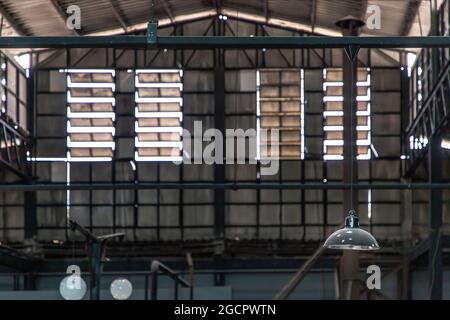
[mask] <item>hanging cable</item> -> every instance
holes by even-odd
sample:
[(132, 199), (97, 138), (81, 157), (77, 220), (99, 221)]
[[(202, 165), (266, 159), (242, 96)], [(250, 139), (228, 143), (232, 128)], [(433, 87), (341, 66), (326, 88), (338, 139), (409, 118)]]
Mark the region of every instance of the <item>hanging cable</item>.
[(345, 51), (350, 63), (350, 68), (351, 72), (350, 79), (351, 79), (350, 84), (351, 85), (350, 100), (351, 105), (350, 106), (350, 211), (354, 212), (353, 203), (353, 194), (354, 164), (354, 141), (353, 137), (354, 133), (354, 93), (354, 55), (350, 52), (352, 48), (347, 48)]

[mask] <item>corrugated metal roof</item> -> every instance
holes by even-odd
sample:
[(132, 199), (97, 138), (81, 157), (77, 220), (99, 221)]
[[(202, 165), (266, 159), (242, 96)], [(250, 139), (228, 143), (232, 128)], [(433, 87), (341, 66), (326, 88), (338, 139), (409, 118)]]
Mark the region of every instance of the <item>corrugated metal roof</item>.
[(317, 2), (316, 17), (316, 25), (322, 26), (330, 28), (334, 28), (335, 23), (341, 18), (350, 15), (361, 18), (365, 15), (365, 6), (363, 5), (363, 1), (357, 0), (336, 1), (330, 0), (321, 0)]
[(20, 33), (40, 35), (67, 35), (71, 33), (66, 27), (65, 23), (54, 6), (53, 6), (51, 1), (33, 0), (14, 1), (10, 0), (0, 0), (0, 7), (8, 13), (11, 18), (9, 19), (12, 26), (19, 26), (19, 28), (24, 30), (18, 30)]
[[(142, 24), (152, 19), (167, 19), (214, 9), (220, 12), (221, 9), (229, 9), (263, 18), (279, 19), (306, 25), (312, 25), (324, 29), (337, 30), (334, 23), (339, 19), (348, 15), (365, 18), (367, 6), (375, 4), (381, 8), (382, 26), (380, 30), (363, 29), (363, 33), (377, 35), (399, 35), (405, 32), (405, 27), (410, 18), (414, 3), (420, 2), (420, 0), (304, 0), (94, 0), (0, 0), (0, 10), (10, 22), (19, 32), (29, 35), (65, 35), (73, 33), (66, 28), (64, 17), (67, 7), (74, 4), (79, 6), (81, 10), (81, 22), (82, 28), (78, 33), (84, 35), (122, 28), (123, 32), (132, 30), (135, 25)], [(412, 24), (414, 31), (418, 31), (417, 22)], [(422, 5), (419, 10), (427, 10), (426, 6)]]

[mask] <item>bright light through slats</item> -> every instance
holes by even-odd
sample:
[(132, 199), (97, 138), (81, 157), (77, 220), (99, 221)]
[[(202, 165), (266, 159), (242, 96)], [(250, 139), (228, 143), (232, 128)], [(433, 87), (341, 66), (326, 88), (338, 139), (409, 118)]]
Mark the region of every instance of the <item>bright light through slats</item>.
[(182, 110), (183, 102), (182, 93), (183, 89), (182, 78), (183, 74), (182, 70), (174, 69), (141, 69), (135, 71), (135, 130), (136, 134), (135, 141), (135, 161), (182, 161), (182, 127), (183, 115)]
[[(305, 104), (304, 89), (304, 69), (285, 69), (262, 69), (257, 71), (256, 81), (257, 93), (257, 117), (256, 121), (257, 133), (257, 160), (268, 159), (275, 156), (279, 156), (279, 159), (292, 160), (304, 159), (305, 154), (304, 141), (304, 108)], [(279, 147), (278, 154), (272, 146), (270, 134), (262, 136), (261, 133), (262, 129), (270, 130), (275, 129), (279, 130)], [(266, 136), (264, 141), (261, 139)]]
[(86, 162), (111, 161), (115, 148), (115, 144), (114, 140), (115, 130), (114, 124), (115, 120), (115, 71), (112, 69), (65, 69), (60, 72), (67, 72), (67, 145), (68, 149), (67, 162)]
[[(343, 147), (344, 143), (343, 138), (343, 119), (344, 115), (343, 106), (343, 70), (340, 68), (323, 69), (323, 86), (324, 94), (323, 101), (325, 105), (323, 115), (325, 122), (324, 126), (325, 138), (323, 146), (324, 160), (343, 160)], [(357, 159), (362, 160), (366, 160), (371, 158), (371, 153), (370, 148), (371, 142), (370, 125), (371, 121), (370, 117), (371, 113), (370, 107), (371, 93), (370, 89), (371, 83), (370, 68), (359, 68), (357, 74), (357, 87), (356, 106), (357, 123), (355, 124), (357, 132)]]

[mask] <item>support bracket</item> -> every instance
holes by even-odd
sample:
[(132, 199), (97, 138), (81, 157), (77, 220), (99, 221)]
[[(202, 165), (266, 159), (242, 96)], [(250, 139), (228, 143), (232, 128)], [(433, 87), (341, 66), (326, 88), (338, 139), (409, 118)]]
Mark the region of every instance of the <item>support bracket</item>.
[(346, 46), (344, 49), (348, 58), (351, 62), (354, 62), (359, 52), (360, 48), (360, 46), (354, 45), (348, 45), (350, 46)]
[(147, 38), (148, 44), (156, 44), (157, 40), (157, 35), (158, 21), (156, 20), (150, 20), (147, 27)]

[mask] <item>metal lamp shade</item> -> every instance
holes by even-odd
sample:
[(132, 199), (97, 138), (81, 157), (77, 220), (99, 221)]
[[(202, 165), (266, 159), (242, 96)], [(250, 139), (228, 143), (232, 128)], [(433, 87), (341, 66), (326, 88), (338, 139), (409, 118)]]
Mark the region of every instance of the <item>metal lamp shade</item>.
[(359, 228), (359, 221), (355, 214), (354, 210), (351, 210), (348, 215), (345, 222), (345, 227), (336, 231), (328, 237), (328, 238), (323, 246), (330, 249), (351, 250), (376, 250), (380, 248), (375, 238), (368, 232), (364, 230)]

